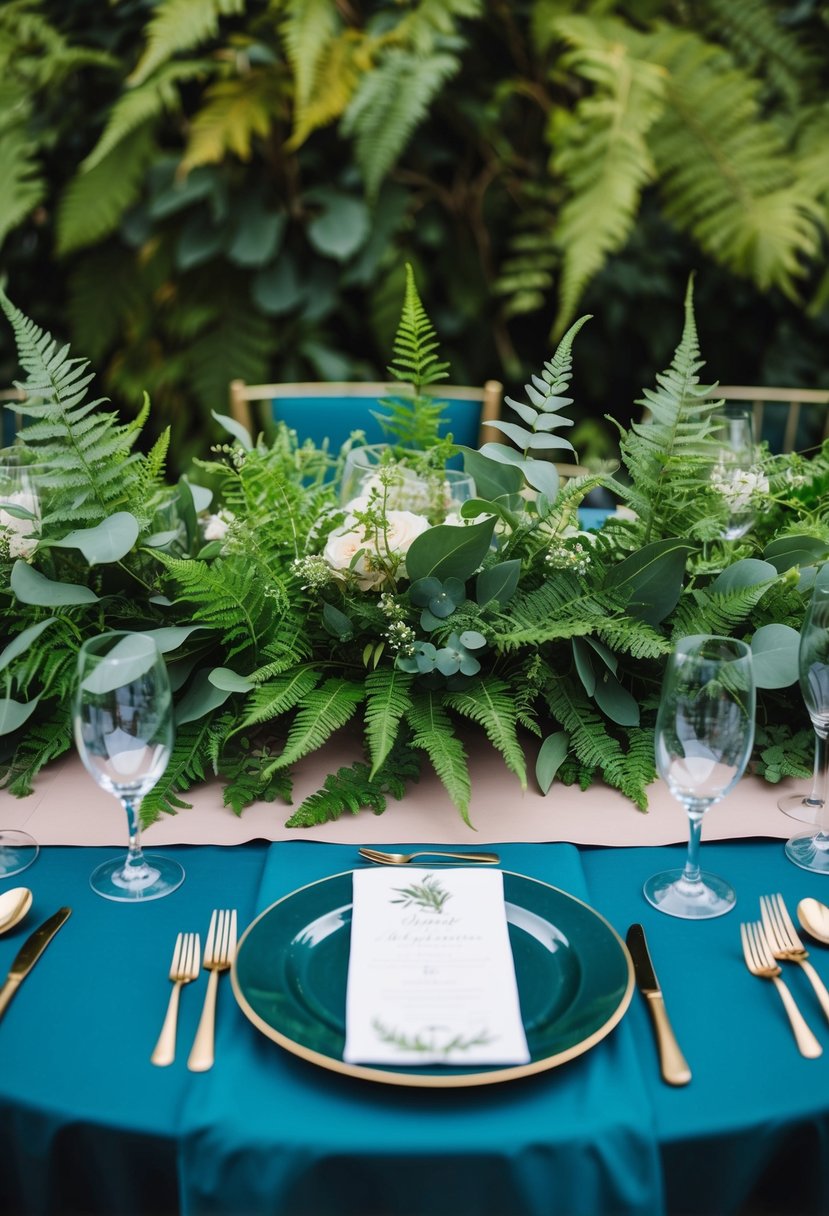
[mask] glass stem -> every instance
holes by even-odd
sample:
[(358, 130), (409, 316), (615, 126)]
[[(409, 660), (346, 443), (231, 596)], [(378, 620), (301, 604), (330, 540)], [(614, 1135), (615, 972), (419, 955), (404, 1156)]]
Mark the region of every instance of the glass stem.
[(137, 881), (145, 877), (148, 869), (141, 846), (139, 816), (140, 800), (122, 796), (121, 800), (126, 814), (128, 823), (129, 843), (127, 856), (125, 860), (122, 878), (126, 881)]
[(816, 799), (820, 806), (817, 820), (819, 830), (818, 834), (823, 844), (829, 843), (829, 809), (827, 805), (827, 798), (829, 794), (829, 732), (824, 728), (819, 729), (815, 727), (816, 742), (815, 771), (813, 789), (810, 798)]
[(701, 834), (702, 821), (705, 808), (692, 805), (688, 807), (689, 823), (689, 838), (687, 856), (683, 873), (683, 881), (695, 884), (701, 883), (701, 874), (698, 857)]

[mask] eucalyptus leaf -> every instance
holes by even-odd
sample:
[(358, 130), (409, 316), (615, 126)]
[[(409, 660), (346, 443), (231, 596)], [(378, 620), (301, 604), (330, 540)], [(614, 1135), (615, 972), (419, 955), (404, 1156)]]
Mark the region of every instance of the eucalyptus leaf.
[(36, 697), (32, 701), (21, 703), (7, 696), (0, 700), (0, 736), (13, 733), (29, 719), (37, 708), (40, 698)]
[(25, 629), (6, 646), (0, 654), (0, 670), (4, 669), (19, 655), (25, 652), (28, 648), (43, 632), (48, 626), (55, 622), (58, 618), (51, 616)]
[(494, 500), (506, 498), (511, 505), (513, 499), (517, 499), (523, 483), (522, 475), (520, 469), (488, 458), (483, 452), (463, 446), (462, 449), (464, 471), (472, 477), (475, 483), (477, 493), (485, 499)]
[(217, 688), (225, 691), (245, 693), (254, 688), (255, 684), (246, 677), (226, 667), (217, 667), (210, 672), (208, 678), (210, 683)]
[(196, 672), (191, 683), (175, 709), (175, 720), (178, 725), (197, 720), (224, 704), (231, 695), (231, 691), (217, 686), (210, 681), (210, 669), (202, 668)]
[(551, 500), (555, 499), (558, 493), (560, 485), (560, 477), (553, 463), (535, 460), (526, 460), (523, 464), (524, 477), (531, 487)]
[(761, 627), (754, 633), (751, 642), (752, 663), (756, 687), (764, 689), (771, 689), (787, 687), (798, 681), (798, 660), (800, 635), (798, 631), (782, 623), (772, 623)]
[(206, 631), (209, 626), (195, 624), (186, 626), (169, 626), (141, 631), (153, 639), (160, 653), (167, 654), (178, 649), (195, 631)]
[(503, 606), (513, 597), (518, 585), (521, 567), (520, 559), (509, 559), (481, 571), (477, 576), (475, 596), (478, 604), (482, 606), (494, 600)]
[(577, 637), (572, 639), (572, 647), (576, 669), (582, 684), (588, 696), (593, 696), (596, 688), (596, 677), (589, 648), (583, 639)]
[(159, 653), (155, 644), (146, 634), (134, 633), (126, 635), (114, 644), (106, 654), (101, 656), (95, 665), (84, 678), (81, 685), (82, 689), (93, 694), (101, 695), (139, 679), (149, 671), (158, 660)]
[(83, 585), (66, 583), (49, 579), (22, 560), (17, 560), (12, 568), (10, 579), (10, 586), (17, 599), (22, 603), (50, 608), (99, 602), (99, 598), (90, 588)]
[(711, 591), (722, 594), (738, 589), (748, 587), (775, 580), (779, 574), (777, 568), (769, 562), (753, 558), (746, 558), (738, 561), (721, 572), (711, 585)]
[(354, 633), (353, 621), (341, 611), (329, 603), (325, 603), (323, 607), (323, 622), (327, 630), (334, 636), (340, 639), (350, 638)]
[(213, 499), (214, 495), (213, 490), (207, 487), (191, 481), (186, 477), (181, 479), (186, 481), (190, 489), (193, 501), (194, 507), (197, 513), (207, 510)]
[(692, 546), (676, 537), (649, 543), (610, 570), (605, 581), (605, 587), (617, 589), (627, 597), (627, 613), (654, 626), (658, 624), (675, 608), (681, 593), (687, 556)]
[(764, 550), (763, 557), (781, 573), (795, 566), (807, 566), (826, 560), (829, 556), (829, 545), (824, 541), (809, 535), (792, 535), (779, 538), (769, 543)]
[(139, 535), (139, 527), (137, 519), (129, 512), (117, 512), (91, 528), (74, 530), (59, 540), (47, 541), (48, 545), (53, 548), (74, 548), (80, 550), (90, 565), (105, 564), (119, 561), (132, 549)]
[(179, 534), (178, 529), (170, 529), (165, 531), (154, 533), (144, 539), (143, 543), (145, 547), (154, 548), (163, 548), (178, 538)]
[(464, 582), (479, 568), (490, 547), (495, 525), (495, 516), (478, 523), (458, 526), (438, 525), (417, 536), (406, 553), (406, 567), (411, 580), (432, 576), (442, 579), (454, 577)]
[(640, 712), (638, 704), (630, 692), (622, 686), (614, 674), (607, 669), (597, 678), (594, 693), (595, 702), (610, 719), (621, 726), (637, 726), (640, 720)]
[(211, 410), (212, 417), (237, 440), (242, 448), (246, 451), (252, 451), (253, 445), (251, 435), (245, 426), (232, 417), (219, 413), (215, 410)]
[(557, 772), (567, 755), (569, 747), (569, 734), (565, 731), (559, 731), (547, 736), (540, 747), (535, 766), (536, 778), (543, 794), (547, 794), (553, 782)]

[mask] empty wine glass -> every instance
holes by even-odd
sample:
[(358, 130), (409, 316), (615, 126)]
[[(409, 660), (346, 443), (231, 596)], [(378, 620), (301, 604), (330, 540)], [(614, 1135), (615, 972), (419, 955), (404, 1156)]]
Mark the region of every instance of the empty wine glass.
[(738, 409), (712, 417), (715, 427), (713, 438), (718, 447), (715, 463), (711, 471), (711, 483), (724, 502), (726, 521), (721, 533), (723, 539), (734, 540), (745, 536), (754, 524), (760, 495), (768, 490), (768, 483), (757, 460), (757, 451), (754, 436), (753, 415), (751, 411)]
[(788, 858), (800, 867), (814, 872), (829, 873), (829, 812), (826, 807), (829, 794), (829, 585), (816, 583), (802, 629), (799, 650), (799, 679), (802, 695), (814, 728), (816, 743), (815, 779), (809, 799), (816, 804), (816, 829), (794, 835), (784, 846)]
[(145, 902), (174, 892), (184, 879), (184, 869), (171, 858), (143, 853), (140, 842), (139, 815), (142, 798), (156, 784), (166, 768), (173, 742), (172, 699), (165, 663), (150, 635), (114, 630), (86, 641), (79, 650), (73, 708), (74, 739), (85, 768), (99, 785), (119, 799), (127, 816), (129, 843), (127, 855), (102, 863), (90, 876), (91, 888), (107, 899), (125, 902)]
[[(0, 549), (8, 560), (28, 557), (37, 545), (40, 519), (40, 505), (33, 470), (25, 463), (25, 452), (21, 449), (11, 448), (0, 451)], [(32, 836), (21, 830), (8, 828), (0, 830), (0, 879), (10, 877), (28, 868), (38, 856), (39, 846)]]
[(689, 817), (689, 839), (686, 866), (656, 874), (646, 881), (643, 893), (654, 907), (671, 915), (693, 920), (723, 915), (733, 907), (737, 896), (725, 880), (700, 870), (698, 855), (703, 815), (711, 805), (723, 799), (743, 774), (753, 746), (755, 711), (755, 688), (750, 648), (739, 640), (709, 635), (696, 635), (681, 639), (668, 660), (657, 718), (655, 744), (657, 768), (674, 796), (684, 805)]

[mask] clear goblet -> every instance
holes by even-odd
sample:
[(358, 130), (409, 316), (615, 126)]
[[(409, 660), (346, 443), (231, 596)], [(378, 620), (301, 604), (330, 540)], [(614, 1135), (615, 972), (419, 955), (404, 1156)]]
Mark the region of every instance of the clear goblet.
[[(10, 560), (27, 557), (36, 547), (40, 520), (40, 506), (33, 470), (26, 464), (23, 449), (10, 448), (0, 451), (0, 546)], [(8, 828), (0, 830), (0, 879), (10, 877), (28, 868), (38, 856), (39, 846), (32, 836), (21, 830)]]
[(712, 417), (715, 427), (714, 438), (718, 445), (717, 459), (711, 472), (711, 481), (723, 500), (726, 508), (726, 520), (721, 533), (723, 540), (739, 539), (748, 533), (754, 524), (757, 506), (757, 494), (761, 484), (762, 474), (757, 461), (757, 450), (754, 437), (753, 413), (749, 410), (735, 410)]
[(724, 798), (744, 773), (753, 745), (755, 714), (755, 686), (750, 648), (739, 640), (709, 635), (697, 635), (681, 639), (668, 660), (657, 718), (655, 744), (657, 768), (675, 798), (685, 806), (689, 819), (689, 842), (685, 868), (669, 870), (652, 876), (644, 885), (644, 895), (654, 907), (671, 915), (688, 919), (704, 919), (722, 915), (733, 907), (737, 897), (728, 882), (699, 868), (698, 856), (703, 816), (710, 806)]
[(829, 873), (829, 812), (826, 807), (829, 796), (829, 585), (817, 583), (813, 588), (812, 597), (801, 632), (799, 651), (799, 679), (802, 695), (814, 729), (816, 742), (815, 781), (809, 798), (816, 804), (815, 830), (798, 833), (785, 844), (785, 852), (788, 858), (800, 867), (814, 872)]
[(82, 761), (95, 782), (119, 799), (127, 816), (129, 844), (127, 855), (100, 864), (89, 878), (93, 890), (108, 899), (124, 902), (144, 902), (169, 895), (184, 879), (184, 869), (173, 859), (143, 853), (140, 842), (139, 816), (141, 800), (160, 778), (166, 768), (173, 742), (172, 697), (165, 664), (151, 636), (114, 630), (86, 641), (79, 650), (73, 708), (73, 722), (76, 745)]

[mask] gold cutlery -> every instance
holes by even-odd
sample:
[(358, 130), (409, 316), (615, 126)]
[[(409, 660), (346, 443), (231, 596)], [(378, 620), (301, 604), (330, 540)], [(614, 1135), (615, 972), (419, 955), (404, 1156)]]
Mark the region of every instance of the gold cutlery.
[(816, 940), (825, 944), (829, 944), (829, 907), (817, 899), (806, 897), (797, 904), (797, 914), (802, 928)]
[(761, 896), (760, 902), (762, 919), (767, 938), (775, 958), (781, 961), (791, 961), (799, 965), (807, 976), (817, 996), (825, 1016), (829, 1019), (829, 993), (820, 977), (808, 959), (808, 953), (797, 933), (781, 894), (777, 893), (769, 896)]
[(166, 1066), (172, 1063), (175, 1057), (176, 1031), (181, 987), (197, 978), (200, 970), (200, 937), (198, 933), (179, 933), (176, 940), (169, 974), (169, 978), (173, 983), (166, 1014), (158, 1040), (151, 1056), (151, 1062), (158, 1066)]
[(2, 1015), (23, 980), (37, 961), (49, 943), (71, 913), (71, 907), (62, 907), (56, 913), (30, 934), (16, 955), (0, 993), (0, 1017)]
[(446, 859), (455, 862), (464, 862), (488, 864), (498, 864), (500, 859), (498, 854), (489, 852), (461, 853), (453, 853), (434, 850), (430, 850), (407, 853), (393, 853), (381, 851), (361, 846), (358, 853), (365, 859), (378, 864), (393, 865), (406, 865), (416, 858), (425, 857), (432, 857)]
[(625, 940), (633, 960), (635, 980), (639, 989), (645, 997), (653, 1022), (658, 1048), (661, 1075), (667, 1083), (678, 1086), (687, 1084), (692, 1079), (691, 1071), (678, 1045), (666, 1011), (663, 995), (654, 970), (642, 924), (632, 924), (628, 930)]
[(205, 943), (203, 965), (210, 973), (202, 1012), (187, 1065), (191, 1071), (205, 1071), (211, 1068), (214, 1062), (215, 1018), (216, 999), (219, 973), (229, 969), (235, 954), (237, 933), (237, 910), (215, 910), (212, 914)]
[(23, 887), (17, 887), (9, 890), (0, 895), (0, 934), (5, 933), (18, 924), (27, 913), (31, 905), (33, 897), (31, 889)]
[(740, 928), (743, 953), (748, 970), (757, 977), (771, 979), (778, 991), (791, 1024), (800, 1053), (809, 1058), (816, 1058), (822, 1054), (822, 1048), (802, 1016), (789, 990), (781, 978), (781, 968), (775, 961), (763, 930), (762, 924), (758, 922), (741, 923)]

